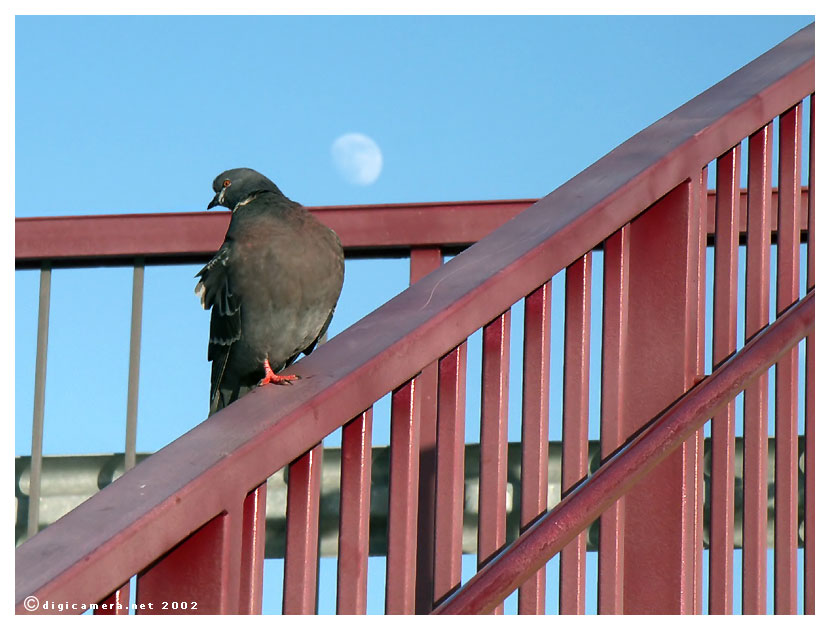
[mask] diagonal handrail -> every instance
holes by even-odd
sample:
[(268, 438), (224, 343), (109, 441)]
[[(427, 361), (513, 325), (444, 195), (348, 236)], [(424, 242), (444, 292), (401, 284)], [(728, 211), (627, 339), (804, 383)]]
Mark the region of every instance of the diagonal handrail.
[(645, 425), (640, 433), (605, 462), (585, 481), (523, 533), (468, 582), (434, 610), (432, 614), (465, 614), (488, 613), (541, 567), (706, 422), (731, 401), (750, 383), (813, 330), (815, 322), (815, 293), (812, 289), (806, 296), (759, 333), (738, 352), (675, 402), (672, 406)]
[(230, 505), (241, 504), (247, 492), (446, 352), (633, 218), (700, 168), (814, 90), (814, 28), (812, 24), (640, 133), (472, 247), (335, 338), (294, 367), (304, 379), (291, 388), (264, 388), (218, 413), (148, 459), (16, 550), (16, 606), (21, 612), (23, 599), (31, 595), (57, 600), (97, 601)]

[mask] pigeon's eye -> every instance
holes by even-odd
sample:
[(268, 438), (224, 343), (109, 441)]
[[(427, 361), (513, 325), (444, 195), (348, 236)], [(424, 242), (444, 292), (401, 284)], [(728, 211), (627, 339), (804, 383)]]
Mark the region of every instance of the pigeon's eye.
[(223, 187), (227, 187), (230, 186), (231, 182), (229, 179), (225, 179), (223, 182)]

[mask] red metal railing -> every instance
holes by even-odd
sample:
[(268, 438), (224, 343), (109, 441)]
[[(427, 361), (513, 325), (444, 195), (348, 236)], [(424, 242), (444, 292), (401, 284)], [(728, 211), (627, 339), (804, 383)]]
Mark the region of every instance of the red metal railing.
[(552, 556), (561, 551), (594, 520), (666, 458), (697, 430), (715, 413), (731, 405), (737, 395), (813, 330), (815, 315), (814, 293), (812, 292), (745, 346), (741, 351), (721, 365), (712, 375), (690, 390), (666, 411), (647, 424), (638, 436), (609, 459), (587, 480), (524, 533), (463, 587), (433, 611), (439, 614), (472, 614), (490, 611), (514, 590), (527, 582)]
[[(132, 264), (138, 256), (149, 264), (202, 263), (209, 259), (220, 246), (230, 219), (230, 211), (180, 212), (16, 218), (15, 269), (39, 269), (45, 261), (52, 267), (73, 267)], [(349, 257), (409, 255), (413, 258), (412, 283), (441, 265), (438, 250), (451, 252), (471, 245), (525, 210), (538, 200), (512, 200), (322, 207), (310, 208), (314, 214), (339, 234)], [(707, 191), (706, 220), (708, 238), (714, 237), (716, 196), (714, 191)], [(740, 233), (745, 234), (747, 226), (747, 190), (741, 190), (738, 223)], [(801, 230), (806, 232), (808, 225), (808, 188), (801, 192), (799, 224)], [(771, 188), (771, 205), (777, 207), (778, 188)], [(777, 231), (777, 215), (772, 215), (769, 230)]]
[[(60, 217), (44, 217), (17, 219), (16, 268), (39, 268), (42, 260), (49, 260), (55, 266), (73, 266), (115, 264), (130, 264), (138, 255), (154, 265), (184, 262), (201, 262), (209, 259), (221, 244), (230, 219), (230, 211), (182, 212)], [(502, 201), (452, 202), (358, 206), (319, 207), (311, 209), (317, 217), (337, 232), (349, 254), (366, 256), (407, 252), (414, 248), (448, 248), (466, 246), (477, 241), (531, 205), (536, 200), (508, 200)]]
[[(544, 612), (546, 560), (562, 549), (560, 611), (583, 612), (585, 596), (585, 540), (579, 534), (600, 515), (599, 608), (601, 612), (698, 612), (702, 611), (703, 423), (713, 414), (710, 612), (731, 612), (730, 494), (735, 422), (730, 400), (746, 388), (745, 420), (745, 475), (765, 489), (765, 369), (776, 363), (775, 612), (794, 612), (797, 532), (797, 354), (794, 344), (810, 332), (814, 316), (812, 291), (797, 307), (800, 227), (808, 227), (808, 287), (814, 287), (813, 142), (810, 147), (810, 188), (800, 193), (801, 102), (815, 90), (812, 25), (642, 132), (440, 268), (438, 237), (412, 256), (413, 286), (291, 368), (306, 377), (292, 388), (261, 389), (215, 415), (148, 459), (17, 550), (16, 606), (23, 613), (27, 595), (53, 601), (90, 602), (123, 600), (128, 579), (138, 574), (137, 603), (198, 602), (198, 612), (257, 612), (261, 606), (265, 478), (289, 464), (289, 488), (283, 612), (315, 611), (321, 439), (343, 426), (338, 612), (365, 612), (371, 432), (373, 402), (392, 391), (386, 603), (388, 613), (490, 611), (518, 586), (520, 612)], [(483, 326), (483, 349), (479, 575), (461, 588), (461, 521), (465, 409), (466, 339)], [(510, 307), (524, 298), (521, 515), (523, 534), (491, 562), (504, 543), (505, 443)], [(568, 497), (547, 513), (551, 276), (566, 268), (563, 458)], [(602, 468), (585, 483), (591, 252), (600, 245), (603, 255)], [(744, 506), (744, 612), (764, 612), (766, 581), (752, 576), (765, 559), (766, 505), (757, 491)], [(207, 240), (153, 251), (131, 242), (86, 253), (54, 241), (40, 251), (18, 252), (21, 266), (54, 257), (76, 265), (89, 255), (117, 261), (137, 256), (204, 256), (219, 243)], [(738, 229), (738, 146), (749, 137), (747, 216), (747, 337), (753, 340), (735, 355)], [(814, 346), (809, 335), (807, 358), (805, 612), (814, 612)], [(716, 158), (713, 373), (704, 380), (707, 164)], [(771, 120), (780, 121), (776, 322), (765, 328), (772, 208)], [(799, 207), (806, 193), (808, 213)]]

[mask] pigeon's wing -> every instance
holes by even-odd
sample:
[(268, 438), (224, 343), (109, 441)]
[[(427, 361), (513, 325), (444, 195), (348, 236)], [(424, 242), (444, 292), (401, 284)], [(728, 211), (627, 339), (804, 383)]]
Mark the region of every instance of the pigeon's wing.
[(332, 320), (342, 288), (344, 269), (344, 259), (342, 246), (339, 238), (335, 232), (317, 221), (309, 215), (311, 224), (315, 225), (320, 235), (319, 240), (329, 243), (331, 257), (326, 271), (326, 282), (329, 287), (328, 298), (323, 301), (324, 307), (331, 305), (327, 318), (314, 339), (302, 352), (306, 355), (310, 354), (325, 336)]
[(204, 309), (211, 309), (210, 334), (208, 349), (208, 358), (212, 363), (210, 404), (213, 408), (227, 363), (232, 344), (241, 338), (241, 300), (234, 294), (229, 273), (229, 263), (232, 245), (226, 241), (204, 268), (196, 274), (200, 279), (196, 287), (196, 292), (200, 297)]
[(313, 351), (320, 341), (325, 335), (328, 329), (333, 317), (334, 312), (335, 308), (332, 308), (324, 324), (319, 333), (312, 343), (306, 348), (301, 352), (305, 355), (309, 355)]

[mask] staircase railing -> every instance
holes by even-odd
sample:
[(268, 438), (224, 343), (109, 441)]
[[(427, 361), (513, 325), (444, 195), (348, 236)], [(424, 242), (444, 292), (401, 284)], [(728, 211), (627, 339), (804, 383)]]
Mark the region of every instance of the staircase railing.
[[(321, 439), (343, 427), (337, 612), (365, 612), (368, 547), (371, 436), (374, 402), (392, 391), (386, 612), (407, 613), (452, 610), (472, 592), (476, 610), (488, 610), (518, 584), (520, 613), (545, 611), (545, 571), (539, 568), (554, 549), (548, 541), (523, 558), (524, 569), (482, 600), (475, 586), (517, 564), (515, 546), (487, 566), (504, 545), (504, 492), (511, 306), (524, 302), (522, 417), (521, 547), (569, 525), (546, 513), (550, 378), (551, 276), (566, 269), (563, 430), (563, 487), (577, 487), (586, 477), (592, 250), (603, 247), (603, 292), (601, 449), (611, 472), (597, 473), (560, 505), (594, 505), (560, 540), (566, 541), (600, 511), (599, 612), (699, 612), (702, 608), (702, 431), (697, 427), (713, 412), (712, 517), (710, 548), (710, 612), (732, 611), (732, 516), (728, 483), (734, 483), (735, 406), (726, 400), (745, 386), (744, 612), (762, 611), (766, 604), (766, 499), (751, 488), (766, 488), (766, 365), (776, 360), (775, 611), (796, 611), (798, 355), (793, 343), (810, 331), (812, 296), (768, 329), (773, 119), (779, 134), (776, 313), (782, 314), (799, 300), (802, 101), (814, 92), (814, 29), (811, 25), (640, 133), (535, 204), (292, 367), (303, 379), (291, 388), (264, 388), (219, 412), (130, 471), (16, 550), (16, 607), (22, 613), (31, 601), (124, 604), (128, 580), (137, 574), (136, 604), (159, 612), (217, 612), (258, 612), (261, 606), (265, 479), (287, 464), (289, 473), (283, 612), (298, 613), (315, 610)], [(479, 487), (479, 563), (487, 567), (460, 592), (467, 337), (483, 328), (481, 473)], [(814, 611), (814, 341), (807, 337), (805, 610)], [(713, 362), (717, 373), (704, 380), (707, 164), (717, 160), (714, 275)], [(736, 356), (740, 151), (747, 137), (747, 339), (766, 329)], [(585, 542), (581, 533), (561, 550), (560, 612), (579, 612), (585, 601)], [(814, 287), (814, 100), (811, 96), (807, 287)], [(752, 348), (767, 347), (741, 379), (722, 376), (745, 369)], [(622, 467), (627, 493), (609, 491), (607, 483)], [(643, 448), (659, 451), (662, 459), (640, 457)], [(162, 611), (163, 602), (180, 602), (177, 610)]]

